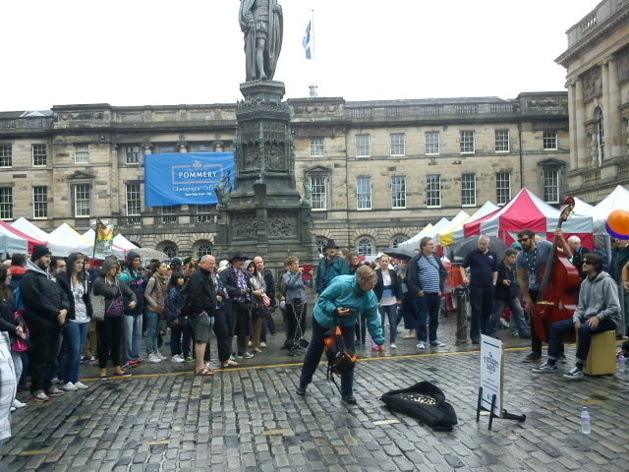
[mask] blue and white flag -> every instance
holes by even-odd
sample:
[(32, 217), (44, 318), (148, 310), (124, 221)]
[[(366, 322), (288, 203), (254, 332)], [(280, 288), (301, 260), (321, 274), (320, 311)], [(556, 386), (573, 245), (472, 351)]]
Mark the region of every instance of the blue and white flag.
[(312, 59), (312, 18), (308, 23), (304, 36), (302, 40), (302, 44), (305, 50), (306, 59)]

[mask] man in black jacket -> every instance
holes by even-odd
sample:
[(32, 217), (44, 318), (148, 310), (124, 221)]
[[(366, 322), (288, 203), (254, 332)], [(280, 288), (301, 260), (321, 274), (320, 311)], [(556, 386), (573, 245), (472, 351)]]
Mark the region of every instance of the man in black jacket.
[(60, 286), (48, 271), (52, 252), (45, 246), (36, 244), (31, 258), (27, 263), (27, 272), (24, 276), (20, 285), (21, 296), (25, 306), (25, 317), (30, 330), (31, 342), (29, 351), (31, 384), (30, 390), (34, 400), (39, 401), (49, 401), (49, 395), (62, 395), (62, 391), (52, 385), (52, 374), (57, 371), (56, 361), (59, 351), (62, 330), (69, 307), (69, 301)]
[(230, 336), (236, 336), (237, 344), (237, 356), (247, 359), (255, 356), (247, 351), (247, 339), (250, 334), (252, 295), (250, 280), (251, 274), (244, 268), (244, 264), (247, 258), (242, 252), (236, 252), (229, 261), (232, 265), (221, 273), (222, 283), (231, 301)]
[(222, 312), (216, 310), (217, 302), (222, 301), (222, 297), (216, 294), (216, 288), (213, 276), (216, 264), (214, 256), (204, 254), (199, 264), (199, 269), (190, 277), (187, 288), (185, 310), (188, 314), (193, 333), (195, 343), (196, 375), (207, 376), (213, 375), (213, 371), (205, 365), (204, 357), (206, 346), (210, 338), (210, 331), (213, 323), (213, 330), (217, 338), (219, 361), (224, 368), (229, 361), (229, 340), (227, 322)]
[(498, 264), (497, 271), (497, 278), (495, 291), (494, 310), (490, 324), (490, 335), (496, 337), (500, 319), (506, 307), (510, 308), (511, 314), (511, 327), (517, 327), (516, 333), (521, 338), (530, 338), (530, 331), (519, 299), (520, 291), (517, 282), (517, 276), (515, 266), (517, 255), (517, 251), (512, 248), (507, 248), (505, 252), (504, 259)]

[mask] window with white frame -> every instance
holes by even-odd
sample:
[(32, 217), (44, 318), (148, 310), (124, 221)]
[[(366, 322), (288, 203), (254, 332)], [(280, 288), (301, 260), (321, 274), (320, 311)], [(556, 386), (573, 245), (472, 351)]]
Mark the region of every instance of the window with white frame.
[(426, 197), (427, 207), (441, 207), (441, 190), (440, 175), (438, 174), (426, 175)]
[(203, 257), (205, 255), (211, 255), (212, 253), (212, 245), (208, 243), (203, 243), (198, 246), (197, 251), (197, 258), (199, 259)]
[(174, 225), (178, 223), (178, 216), (176, 212), (176, 206), (164, 206), (158, 207), (159, 209), (158, 211), (160, 215), (160, 220), (161, 224), (168, 225)]
[(327, 178), (323, 176), (311, 176), (310, 179), (311, 191), (312, 189), (311, 198), (311, 204), (313, 210), (327, 210)]
[(315, 243), (319, 256), (325, 253), (325, 247), (327, 243), (327, 238), (317, 237)]
[(126, 184), (127, 213), (128, 216), (136, 216), (141, 215), (141, 184), (137, 183)]
[(126, 164), (139, 164), (140, 162), (140, 147), (138, 146), (127, 146), (125, 149), (125, 160)]
[(510, 152), (509, 133), (509, 129), (496, 129), (495, 132), (495, 152)]
[(476, 173), (463, 173), (461, 180), (461, 192), (462, 206), (476, 206), (476, 195), (477, 191), (476, 186)]
[(544, 131), (543, 134), (543, 150), (558, 150), (557, 134), (555, 131)]
[(370, 149), (370, 134), (356, 134), (356, 157), (370, 157), (371, 154)]
[(13, 219), (13, 196), (12, 187), (0, 187), (0, 219), (5, 220), (9, 220)]
[(472, 130), (460, 130), (460, 153), (475, 153), (475, 148), (474, 131)]
[(434, 155), (440, 153), (440, 133), (437, 131), (430, 131), (425, 133), (425, 153), (428, 155)]
[(372, 194), (371, 177), (358, 177), (356, 185), (357, 209), (360, 210), (364, 210), (371, 209), (372, 205)]
[(373, 240), (364, 236), (357, 241), (357, 251), (359, 255), (375, 255), (375, 246)]
[(390, 156), (405, 156), (405, 133), (391, 133), (390, 136)]
[(213, 221), (213, 205), (196, 205), (196, 222), (201, 223), (209, 222)]
[(48, 190), (47, 186), (33, 186), (33, 218), (37, 219), (48, 218), (48, 209), (47, 205), (48, 201)]
[(75, 147), (75, 164), (82, 164), (89, 163), (89, 146), (86, 144), (76, 144)]
[(12, 146), (9, 144), (0, 144), (0, 167), (12, 167)]
[(560, 199), (559, 198), (560, 193), (559, 182), (560, 174), (559, 170), (547, 169), (543, 171), (543, 188), (544, 200), (548, 203), (559, 203)]
[(32, 166), (47, 166), (47, 148), (46, 144), (32, 144)]
[(313, 157), (323, 157), (325, 154), (324, 144), (324, 140), (322, 139), (311, 139), (310, 142), (310, 156)]
[(90, 200), (91, 188), (91, 184), (75, 184), (73, 187), (73, 192), (74, 214), (75, 217), (89, 217), (91, 212)]
[(391, 186), (392, 208), (406, 208), (406, 176), (391, 176)]
[(160, 144), (159, 151), (161, 153), (176, 153), (177, 151), (177, 149), (175, 145), (171, 144), (162, 144), (161, 146)]
[(496, 203), (499, 205), (503, 205), (507, 203), (511, 200), (511, 173), (507, 172), (497, 172), (496, 175)]
[(397, 247), (408, 240), (408, 237), (404, 235), (397, 235), (392, 238), (391, 243), (391, 247), (395, 248)]
[(162, 247), (161, 251), (167, 255), (169, 259), (171, 259), (177, 256), (177, 248), (178, 247), (173, 244), (167, 244)]

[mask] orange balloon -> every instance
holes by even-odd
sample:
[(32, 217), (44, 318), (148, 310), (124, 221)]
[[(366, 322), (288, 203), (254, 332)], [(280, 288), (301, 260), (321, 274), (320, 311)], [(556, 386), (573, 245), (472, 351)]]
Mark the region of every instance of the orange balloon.
[(608, 227), (615, 233), (623, 235), (629, 235), (629, 211), (622, 209), (614, 210), (608, 215), (607, 222)]

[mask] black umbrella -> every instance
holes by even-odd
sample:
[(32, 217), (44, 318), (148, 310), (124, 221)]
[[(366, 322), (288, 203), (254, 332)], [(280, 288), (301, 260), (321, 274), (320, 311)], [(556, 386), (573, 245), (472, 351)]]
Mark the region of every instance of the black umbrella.
[(401, 248), (389, 248), (382, 251), (383, 253), (395, 258), (402, 259), (410, 259), (417, 254), (413, 251)]
[[(463, 260), (467, 254), (478, 247), (478, 242), (479, 236), (470, 236), (454, 243), (449, 250), (448, 255), (453, 262), (459, 262)], [(502, 261), (507, 245), (502, 240), (494, 236), (489, 236), (490, 244), (489, 249), (496, 254), (498, 261)]]

